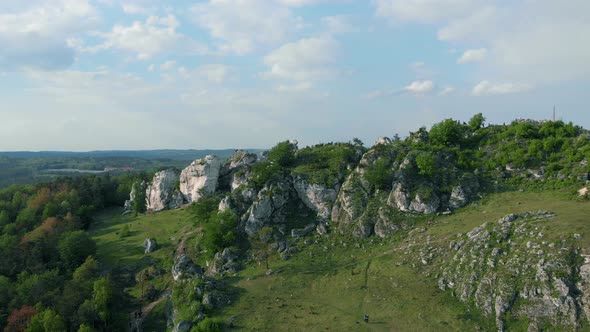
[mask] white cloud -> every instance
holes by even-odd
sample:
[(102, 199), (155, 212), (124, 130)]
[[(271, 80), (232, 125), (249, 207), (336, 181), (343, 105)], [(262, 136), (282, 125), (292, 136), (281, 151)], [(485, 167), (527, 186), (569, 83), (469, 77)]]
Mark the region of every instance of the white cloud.
[(265, 73), (265, 77), (300, 81), (312, 81), (333, 78), (336, 74), (335, 70), (331, 66), (336, 59), (340, 44), (330, 37), (323, 37), (321, 38), (304, 38), (292, 43), (288, 43), (273, 51), (264, 57), (264, 63), (269, 67), (269, 71)]
[(124, 3), (120, 5), (124, 13), (133, 15), (142, 14), (149, 14), (152, 10), (148, 8), (132, 3)]
[(208, 51), (206, 46), (177, 31), (179, 23), (174, 15), (170, 14), (164, 17), (150, 16), (145, 22), (135, 21), (130, 26), (116, 25), (113, 27), (111, 32), (97, 34), (101, 37), (105, 39), (104, 43), (89, 49), (95, 51), (103, 49), (110, 49), (112, 48), (134, 53), (136, 54), (138, 59), (147, 59), (157, 54), (173, 53), (185, 55), (206, 54)]
[(397, 0), (375, 0), (376, 15), (390, 19), (394, 22), (403, 22), (434, 23), (466, 14), (470, 12), (473, 8), (476, 8), (481, 1), (477, 0), (405, 0), (401, 1)]
[(485, 80), (478, 83), (472, 90), (472, 94), (475, 96), (498, 95), (515, 93), (522, 92), (529, 90), (533, 87), (527, 84), (517, 83), (508, 83), (494, 84)]
[(160, 65), (160, 70), (165, 71), (172, 69), (176, 64), (176, 61), (172, 60), (170, 60), (165, 62)]
[(286, 85), (282, 84), (277, 87), (277, 90), (283, 92), (299, 92), (306, 91), (310, 90), (313, 86), (314, 85), (309, 82), (299, 82), (290, 85)]
[(451, 94), (455, 92), (456, 90), (457, 89), (451, 86), (446, 86), (439, 92), (439, 96), (446, 96)]
[(199, 68), (198, 71), (200, 75), (208, 80), (208, 81), (216, 83), (222, 83), (230, 78), (232, 72), (232, 68), (228, 66), (220, 64), (207, 64), (209, 65), (204, 65)]
[(15, 4), (15, 8), (22, 8), (18, 11), (7, 9), (0, 12), (0, 69), (12, 70), (27, 67), (50, 69), (61, 69), (70, 66), (74, 61), (76, 53), (76, 39), (88, 29), (92, 27), (98, 22), (99, 18), (97, 11), (87, 0), (54, 0), (41, 3), (35, 2), (26, 2), (23, 9), (20, 4)]
[(155, 70), (155, 64), (150, 64), (148, 67), (148, 71), (150, 72), (154, 72)]
[(350, 32), (355, 30), (355, 28), (351, 21), (351, 17), (344, 15), (337, 15), (333, 16), (326, 16), (321, 19), (322, 23), (325, 27), (327, 33), (332, 34), (340, 34)]
[(482, 61), (486, 58), (487, 51), (484, 47), (479, 49), (472, 49), (465, 51), (462, 55), (457, 61), (458, 64), (461, 64), (471, 62), (477, 62)]
[[(212, 37), (220, 41), (219, 50), (223, 53), (247, 54), (252, 52), (260, 45), (274, 45), (283, 41), (293, 32), (302, 28), (303, 22), (300, 17), (296, 17), (286, 5), (272, 0), (241, 0), (237, 1), (223, 0), (211, 0), (207, 2), (194, 5), (191, 10), (195, 23), (209, 31)], [(288, 4), (300, 4), (299, 0)]]
[(403, 88), (404, 91), (418, 95), (423, 95), (433, 90), (434, 86), (434, 83), (430, 80), (427, 80), (423, 81), (415, 81), (413, 82), (409, 85)]

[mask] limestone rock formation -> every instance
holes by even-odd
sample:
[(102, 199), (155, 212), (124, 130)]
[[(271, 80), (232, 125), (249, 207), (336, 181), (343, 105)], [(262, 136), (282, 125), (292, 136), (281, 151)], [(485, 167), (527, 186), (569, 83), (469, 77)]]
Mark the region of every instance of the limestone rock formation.
[(180, 175), (180, 190), (184, 196), (185, 200), (190, 203), (198, 200), (205, 195), (209, 195), (214, 193), (217, 187), (221, 166), (221, 161), (217, 156), (209, 155), (203, 158), (193, 161), (190, 165), (183, 169)]
[(401, 182), (397, 182), (393, 184), (393, 188), (389, 196), (388, 205), (389, 205), (398, 209), (401, 211), (408, 211), (410, 205), (409, 194), (407, 190)]
[(176, 186), (178, 179), (178, 173), (173, 170), (164, 170), (155, 174), (151, 183), (146, 187), (146, 207), (148, 211), (160, 211), (169, 208), (174, 208), (180, 206), (184, 201), (181, 194), (177, 191)]
[(224, 248), (221, 252), (217, 252), (214, 257), (207, 271), (208, 275), (220, 275), (236, 273), (239, 266), (237, 261), (238, 259), (238, 254), (235, 250), (228, 248)]
[(282, 223), (284, 222), (284, 215), (282, 209), (289, 201), (292, 196), (291, 185), (288, 181), (278, 181), (264, 186), (258, 193), (255, 200), (246, 213), (244, 217), (245, 223), (245, 230), (248, 235), (251, 235), (266, 225)]
[(124, 210), (123, 215), (128, 214), (133, 212), (135, 200), (137, 199), (137, 192), (140, 191), (145, 192), (146, 188), (146, 184), (145, 181), (141, 181), (143, 182), (137, 182), (133, 184), (131, 190), (130, 194), (130, 198), (124, 202)]
[(293, 185), (298, 196), (307, 207), (317, 212), (318, 219), (322, 221), (328, 220), (330, 218), (333, 204), (337, 197), (338, 193), (339, 185), (336, 185), (335, 188), (327, 188), (326, 186), (318, 184), (311, 184), (302, 177), (298, 175), (293, 175)]
[(144, 254), (146, 254), (150, 253), (154, 251), (158, 248), (157, 242), (156, 240), (151, 238), (146, 238), (148, 239), (145, 239), (143, 244), (144, 250)]
[(587, 261), (579, 269), (579, 281), (576, 286), (566, 277), (578, 268), (572, 266), (572, 257), (579, 255), (574, 248), (568, 248), (556, 243), (545, 237), (543, 228), (535, 221), (553, 217), (552, 213), (545, 211), (534, 211), (516, 215), (508, 215), (493, 223), (486, 223), (459, 237), (450, 243), (450, 252), (444, 256), (445, 261), (440, 264), (438, 285), (442, 289), (453, 289), (453, 293), (463, 302), (473, 302), (484, 314), (494, 317), (498, 330), (503, 331), (505, 327), (505, 321), (508, 315), (522, 316), (531, 322), (530, 329), (549, 321), (555, 326), (567, 327), (573, 331), (580, 320), (588, 317), (579, 317), (578, 307), (588, 314), (588, 299), (590, 268)]
[(410, 205), (409, 209), (415, 212), (427, 214), (431, 214), (436, 213), (440, 205), (440, 200), (436, 194), (432, 193), (425, 197), (418, 193), (412, 201)]
[(174, 280), (177, 281), (183, 278), (190, 277), (194, 277), (201, 278), (203, 274), (203, 270), (200, 266), (195, 264), (192, 260), (185, 255), (181, 255), (175, 259), (171, 272)]

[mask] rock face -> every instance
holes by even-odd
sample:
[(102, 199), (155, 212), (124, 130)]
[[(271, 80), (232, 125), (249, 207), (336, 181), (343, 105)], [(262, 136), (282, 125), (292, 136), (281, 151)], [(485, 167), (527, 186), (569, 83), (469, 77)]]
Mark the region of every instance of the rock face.
[(177, 281), (183, 278), (194, 277), (201, 278), (203, 274), (203, 270), (200, 266), (195, 264), (192, 260), (185, 255), (180, 255), (182, 256), (177, 257), (172, 268), (171, 272), (174, 280)]
[(156, 250), (158, 247), (156, 240), (151, 238), (146, 238), (148, 239), (145, 239), (143, 244), (144, 250), (144, 254), (147, 254), (152, 252)]
[(217, 156), (209, 155), (203, 158), (193, 161), (190, 165), (183, 169), (180, 175), (180, 190), (184, 196), (185, 200), (190, 203), (198, 200), (205, 195), (209, 195), (214, 193), (217, 187), (221, 166), (221, 162)]
[(334, 188), (326, 188), (326, 186), (318, 184), (311, 184), (309, 183), (299, 175), (293, 175), (293, 185), (298, 196), (307, 207), (317, 212), (318, 220), (325, 221), (330, 218), (333, 204), (337, 197), (338, 193), (339, 185)]
[(125, 201), (124, 204), (124, 210), (123, 214), (128, 214), (133, 212), (134, 205), (135, 201), (137, 198), (137, 192), (140, 191), (145, 192), (146, 188), (146, 184), (145, 181), (143, 181), (139, 183), (137, 182), (133, 184), (131, 190), (130, 195), (130, 199)]
[(301, 229), (292, 229), (291, 231), (291, 235), (294, 239), (295, 238), (303, 237), (310, 233), (317, 228), (315, 224), (310, 224)]
[(431, 192), (427, 197), (423, 197), (419, 194), (417, 194), (410, 204), (410, 210), (415, 212), (427, 214), (431, 214), (436, 213), (440, 205), (440, 201), (437, 195)]
[(173, 170), (165, 170), (155, 174), (151, 183), (147, 186), (146, 193), (147, 211), (160, 211), (169, 208), (174, 208), (183, 204), (184, 200), (181, 193), (175, 188), (178, 180), (178, 173)]
[(215, 254), (213, 260), (208, 269), (207, 273), (211, 275), (220, 275), (236, 273), (239, 266), (237, 261), (238, 259), (238, 255), (236, 251), (229, 248), (225, 248), (224, 250)]
[(253, 165), (258, 161), (258, 157), (256, 154), (250, 153), (246, 151), (241, 150), (237, 150), (226, 162), (223, 167), (222, 171), (222, 175), (224, 175), (244, 169), (249, 167)]
[(578, 308), (582, 308), (584, 312), (588, 312), (590, 266), (587, 262), (579, 267), (579, 282), (577, 286), (569, 280), (572, 271), (578, 270), (578, 266), (572, 266), (572, 257), (579, 256), (574, 248), (563, 247), (564, 243), (552, 243), (544, 238), (543, 227), (537, 225), (536, 221), (552, 217), (552, 213), (544, 211), (536, 211), (515, 215), (508, 215), (493, 223), (486, 223), (459, 237), (450, 243), (450, 252), (444, 256), (445, 261), (441, 263), (438, 284), (441, 289), (452, 289), (454, 294), (463, 302), (473, 302), (485, 314), (494, 317), (498, 330), (504, 331), (506, 315), (515, 315), (525, 318), (531, 322), (530, 329), (548, 322), (558, 330), (562, 329), (575, 330), (579, 320), (587, 317), (580, 317)]
[(251, 235), (266, 225), (283, 223), (285, 218), (282, 208), (286, 206), (292, 196), (291, 186), (289, 182), (285, 181), (280, 181), (264, 186), (259, 192), (255, 200), (246, 213), (243, 219), (245, 220), (245, 230), (248, 235)]
[(229, 196), (225, 196), (220, 202), (218, 206), (218, 211), (221, 212), (227, 210), (231, 210), (231, 199)]
[(388, 205), (389, 205), (398, 209), (401, 211), (409, 211), (410, 202), (409, 198), (409, 194), (406, 188), (401, 182), (397, 182), (393, 184), (393, 189), (390, 194), (388, 200)]

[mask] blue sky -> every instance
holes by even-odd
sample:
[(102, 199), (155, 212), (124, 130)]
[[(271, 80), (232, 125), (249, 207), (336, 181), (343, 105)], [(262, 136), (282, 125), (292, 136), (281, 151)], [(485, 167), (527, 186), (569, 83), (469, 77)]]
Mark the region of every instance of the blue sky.
[(69, 150), (187, 148), (269, 147), (284, 139), (297, 139), (301, 146), (332, 141), (347, 141), (357, 136), (370, 145), (378, 136), (406, 135), (410, 131), (450, 117), (465, 121), (480, 111), (491, 123), (504, 123), (520, 117), (548, 119), (555, 104), (558, 118), (590, 128), (587, 96), (590, 86), (590, 1), (582, 0), (555, 1), (551, 0), (490, 1), (478, 0), (182, 0), (164, 2), (149, 0), (48, 0), (0, 1), (0, 150)]

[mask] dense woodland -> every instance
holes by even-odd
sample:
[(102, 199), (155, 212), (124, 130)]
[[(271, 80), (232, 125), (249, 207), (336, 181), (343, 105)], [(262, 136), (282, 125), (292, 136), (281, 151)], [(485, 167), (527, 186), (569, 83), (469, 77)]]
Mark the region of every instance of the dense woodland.
[[(127, 300), (116, 268), (106, 266), (94, 258), (96, 245), (86, 232), (96, 212), (108, 207), (121, 206), (128, 197), (133, 184), (150, 178), (149, 173), (130, 173), (117, 176), (88, 176), (59, 178), (47, 183), (31, 185), (14, 185), (0, 191), (0, 329), (7, 331), (105, 331), (124, 330), (128, 323), (127, 311), (123, 310)], [(590, 136), (587, 131), (570, 123), (554, 122), (516, 121), (508, 125), (485, 125), (485, 120), (480, 113), (466, 123), (448, 119), (436, 124), (428, 132), (424, 127), (402, 140), (395, 136), (392, 143), (376, 146), (380, 154), (392, 156), (380, 159), (367, 170), (366, 177), (377, 189), (391, 189), (390, 170), (398, 155), (414, 154), (419, 170), (417, 177), (424, 177), (444, 188), (449, 166), (487, 181), (489, 190), (498, 190), (492, 185), (500, 179), (506, 187), (527, 184), (530, 189), (566, 187), (578, 182), (590, 172)], [(342, 178), (367, 150), (357, 138), (351, 142), (322, 144), (294, 151), (289, 142), (280, 143), (270, 150), (266, 161), (256, 164), (252, 170), (252, 184), (260, 188), (274, 177), (297, 173), (312, 182), (330, 185)], [(194, 205), (195, 222), (204, 225), (207, 235), (202, 244), (212, 253), (235, 244), (241, 239), (236, 227), (238, 219), (230, 213), (222, 214), (213, 213), (219, 198), (213, 198)], [(521, 177), (509, 178), (502, 172), (507, 165), (516, 168), (542, 169), (547, 181), (530, 183)], [(9, 162), (6, 156), (1, 162)]]

